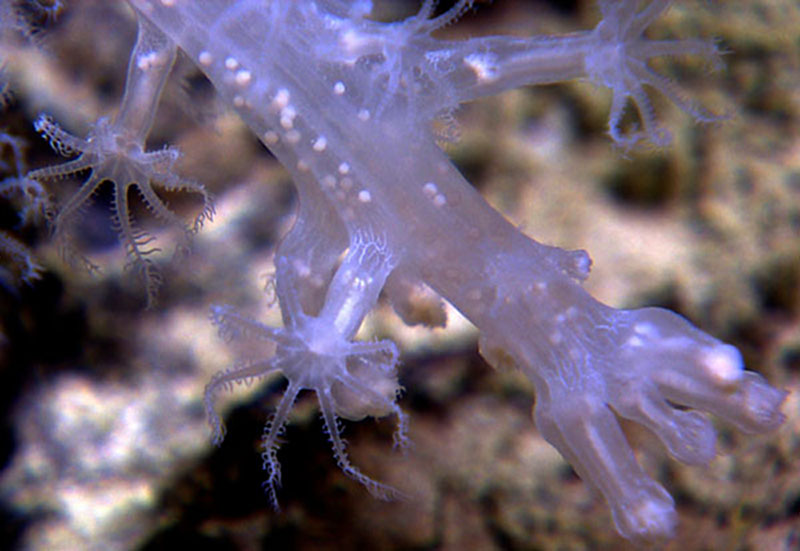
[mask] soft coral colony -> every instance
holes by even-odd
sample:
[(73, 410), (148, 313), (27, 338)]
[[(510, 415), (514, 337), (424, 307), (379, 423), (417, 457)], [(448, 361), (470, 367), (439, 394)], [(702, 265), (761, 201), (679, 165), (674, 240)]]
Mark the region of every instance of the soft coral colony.
[[(486, 36), (461, 40), (435, 39), (431, 33), (457, 20), (473, 3), (463, 0), (438, 13), (435, 0), (425, 0), (416, 16), (386, 24), (371, 19), (372, 3), (367, 0), (129, 0), (139, 25), (121, 105), (114, 119), (99, 119), (85, 139), (74, 136), (43, 115), (36, 126), (58, 152), (76, 159), (30, 172), (27, 178), (45, 183), (79, 171), (91, 171), (81, 188), (53, 216), (54, 234), (73, 255), (68, 236), (82, 205), (103, 181), (114, 181), (114, 224), (133, 264), (143, 275), (151, 298), (161, 278), (151, 257), (151, 238), (133, 222), (128, 205), (129, 188), (134, 186), (154, 215), (190, 236), (213, 214), (210, 196), (200, 184), (176, 175), (177, 149), (145, 150), (158, 101), (179, 49), (195, 62), (227, 103), (291, 173), (299, 198), (297, 218), (275, 253), (275, 287), (284, 325), (276, 328), (252, 320), (228, 306), (213, 306), (211, 318), (225, 338), (249, 340), (251, 353), (207, 384), (205, 402), (216, 442), (225, 431), (213, 405), (218, 392), (236, 384), (281, 374), (289, 384), (264, 431), (263, 454), (267, 492), (275, 507), (281, 479), (277, 451), (293, 401), (303, 389), (315, 391), (338, 465), (378, 497), (393, 497), (400, 492), (368, 477), (349, 461), (337, 418), (353, 420), (391, 415), (397, 417), (396, 444), (405, 446), (407, 419), (398, 404), (398, 349), (392, 341), (366, 342), (355, 339), (362, 322), (384, 293), (406, 324), (444, 320), (443, 312), (421, 318), (412, 298), (424, 288), (450, 302), (480, 330), (480, 353), (492, 364), (513, 363), (536, 387), (535, 422), (542, 434), (608, 502), (618, 531), (626, 538), (670, 537), (675, 531), (676, 515), (671, 495), (641, 469), (619, 425), (618, 416), (647, 426), (678, 461), (703, 466), (715, 456), (715, 431), (705, 412), (710, 412), (750, 434), (774, 430), (784, 421), (780, 408), (787, 394), (745, 368), (738, 350), (700, 331), (680, 316), (660, 308), (618, 310), (597, 302), (582, 287), (592, 263), (585, 251), (569, 251), (541, 244), (521, 233), (482, 199), (439, 148), (431, 123), (464, 102), (521, 86), (584, 78), (612, 93), (608, 130), (612, 139), (626, 149), (642, 141), (667, 146), (670, 134), (658, 124), (648, 93), (656, 90), (701, 122), (716, 118), (648, 63), (664, 56), (697, 56), (719, 66), (719, 54), (713, 42), (698, 39), (650, 40), (645, 30), (673, 4), (668, 0), (598, 0), (601, 19), (594, 29), (562, 36)], [(158, 190), (197, 192), (203, 199), (203, 211), (194, 224), (185, 224), (160, 198)], [(640, 124), (623, 126), (625, 110), (634, 107)]]

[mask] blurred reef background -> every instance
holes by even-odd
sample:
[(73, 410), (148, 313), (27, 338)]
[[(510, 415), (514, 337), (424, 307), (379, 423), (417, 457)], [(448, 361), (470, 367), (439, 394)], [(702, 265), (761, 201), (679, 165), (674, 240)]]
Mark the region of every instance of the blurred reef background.
[[(182, 148), (181, 174), (201, 182), (216, 196), (217, 217), (198, 234), (191, 254), (175, 263), (165, 253), (158, 307), (148, 311), (142, 282), (122, 268), (126, 262), (109, 223), (111, 195), (98, 194), (77, 235), (87, 254), (103, 266), (98, 275), (64, 263), (41, 225), (18, 230), (14, 203), (0, 198), (0, 227), (33, 249), (43, 277), (29, 284), (0, 284), (0, 514), (3, 540), (10, 549), (164, 549), (182, 545), (213, 549), (391, 549), (526, 550), (633, 549), (617, 535), (603, 498), (592, 494), (532, 425), (532, 387), (520, 373), (493, 370), (478, 356), (475, 330), (451, 309), (448, 329), (405, 328), (387, 305), (368, 318), (362, 336), (393, 338), (402, 349), (400, 406), (410, 414), (412, 449), (404, 455), (392, 449), (393, 419), (345, 424), (352, 461), (366, 473), (411, 495), (407, 502), (381, 503), (341, 473), (332, 457), (313, 396), (303, 396), (292, 415), (279, 456), (283, 467), (282, 513), (272, 512), (263, 493), (259, 444), (263, 426), (283, 387), (282, 380), (237, 390), (220, 400), (229, 432), (221, 448), (212, 447), (202, 405), (203, 388), (214, 373), (231, 365), (233, 357), (208, 320), (209, 305), (226, 302), (275, 325), (281, 320), (266, 285), (275, 246), (292, 223), (293, 191), (288, 175), (233, 114), (220, 106), (206, 80), (182, 57), (173, 71), (149, 145), (155, 149), (168, 143)], [(740, 348), (749, 367), (791, 392), (783, 408), (788, 420), (778, 433), (750, 437), (719, 424), (718, 456), (708, 468), (686, 467), (670, 459), (652, 435), (632, 424), (623, 425), (643, 464), (674, 496), (680, 517), (679, 535), (664, 550), (787, 550), (800, 548), (800, 7), (796, 0), (687, 1), (678, 1), (650, 30), (652, 37), (701, 36), (719, 39), (726, 67), (715, 74), (693, 60), (668, 60), (658, 66), (725, 121), (700, 126), (662, 98), (653, 97), (661, 121), (673, 134), (673, 145), (663, 150), (619, 151), (605, 133), (610, 95), (586, 82), (522, 89), (462, 107), (442, 133), (460, 138), (442, 145), (487, 200), (538, 242), (590, 251), (594, 266), (586, 286), (596, 298), (616, 307), (663, 306), (677, 311), (711, 334)], [(30, 169), (61, 161), (31, 125), (41, 111), (53, 115), (67, 130), (82, 135), (96, 118), (113, 114), (120, 99), (136, 25), (124, 1), (71, 0), (55, 20), (46, 20), (30, 39), (2, 36), (10, 94), (0, 117), (0, 129), (26, 141), (24, 160)], [(443, 35), (563, 33), (593, 27), (599, 18), (594, 1), (485, 0)], [(376, 3), (381, 18), (403, 18), (417, 10), (417, 1), (387, 0)], [(168, 199), (189, 220), (200, 207), (189, 194)], [(47, 189), (58, 198), (75, 190), (79, 182), (65, 180)], [(174, 237), (150, 227), (168, 254)], [(13, 164), (8, 148), (0, 150), (3, 168)]]

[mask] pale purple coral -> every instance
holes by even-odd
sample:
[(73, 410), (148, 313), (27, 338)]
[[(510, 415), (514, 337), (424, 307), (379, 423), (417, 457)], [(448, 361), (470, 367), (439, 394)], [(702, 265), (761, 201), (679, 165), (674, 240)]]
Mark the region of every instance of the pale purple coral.
[[(337, 1), (129, 0), (142, 21), (166, 52), (178, 47), (197, 63), (220, 93), (294, 177), (300, 205), (296, 223), (278, 249), (276, 285), (285, 327), (275, 329), (244, 318), (227, 306), (214, 307), (213, 318), (224, 336), (265, 342), (263, 357), (249, 358), (211, 380), (205, 399), (217, 440), (223, 427), (212, 406), (218, 389), (280, 372), (290, 383), (264, 436), (264, 459), (271, 496), (281, 479), (275, 450), (290, 407), (301, 388), (316, 391), (339, 465), (381, 498), (395, 491), (363, 475), (348, 462), (336, 419), (395, 414), (399, 418), (398, 441), (404, 442), (405, 419), (397, 404), (396, 348), (390, 343), (355, 343), (355, 332), (384, 289), (406, 320), (415, 320), (404, 307), (413, 289), (430, 288), (457, 308), (481, 330), (481, 352), (492, 364), (514, 363), (536, 386), (535, 420), (542, 433), (609, 502), (619, 532), (630, 539), (671, 536), (677, 518), (668, 492), (643, 472), (623, 434), (615, 415), (638, 421), (658, 435), (675, 458), (688, 463), (705, 464), (715, 456), (715, 431), (705, 415), (682, 407), (714, 413), (747, 432), (771, 431), (782, 423), (780, 408), (786, 394), (745, 369), (737, 350), (705, 334), (681, 317), (662, 309), (616, 310), (594, 300), (579, 284), (589, 275), (589, 255), (542, 245), (525, 236), (485, 203), (438, 147), (429, 123), (464, 101), (523, 85), (586, 78), (613, 91), (609, 134), (624, 146), (644, 137), (661, 146), (668, 136), (656, 123), (643, 84), (658, 90), (701, 121), (714, 118), (687, 100), (671, 81), (646, 66), (651, 58), (668, 55), (699, 55), (718, 63), (714, 43), (697, 40), (651, 41), (642, 35), (649, 24), (669, 7), (671, 1), (601, 0), (602, 21), (593, 30), (565, 36), (522, 38), (490, 36), (452, 42), (433, 38), (429, 33), (457, 17), (471, 2), (459, 1), (452, 11), (430, 20), (434, 2), (427, 0), (419, 14), (400, 23), (378, 23), (367, 18), (370, 3)], [(125, 95), (150, 116), (159, 91), (132, 85)], [(619, 123), (628, 99), (638, 108), (644, 133), (623, 134)], [(149, 54), (143, 46), (134, 54), (129, 77), (147, 80)]]
[[(154, 238), (135, 224), (131, 217), (130, 190), (135, 188), (151, 213), (159, 220), (183, 231), (187, 241), (214, 212), (211, 198), (202, 185), (179, 177), (174, 166), (181, 154), (174, 146), (154, 151), (145, 151), (145, 140), (151, 129), (162, 90), (172, 67), (177, 52), (173, 44), (145, 20), (140, 20), (137, 40), (129, 63), (125, 92), (119, 112), (113, 120), (102, 118), (95, 123), (85, 139), (74, 136), (63, 130), (48, 116), (40, 116), (34, 126), (62, 156), (79, 156), (65, 163), (36, 169), (28, 174), (28, 178), (41, 181), (62, 179), (89, 170), (89, 176), (77, 191), (58, 210), (53, 221), (53, 232), (67, 258), (79, 258), (91, 271), (97, 267), (77, 251), (72, 242), (70, 233), (83, 208), (105, 181), (114, 184), (114, 204), (113, 225), (126, 251), (132, 267), (140, 273), (146, 285), (149, 305), (153, 305), (162, 278), (150, 255), (160, 250), (153, 245)], [(171, 211), (155, 190), (192, 191), (202, 196), (204, 206), (192, 226), (187, 225)]]

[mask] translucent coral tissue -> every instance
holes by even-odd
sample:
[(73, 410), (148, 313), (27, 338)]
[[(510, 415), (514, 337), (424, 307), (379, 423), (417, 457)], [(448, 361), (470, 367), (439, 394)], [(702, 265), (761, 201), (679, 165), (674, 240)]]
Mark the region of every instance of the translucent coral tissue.
[[(249, 353), (208, 383), (204, 402), (217, 442), (225, 433), (214, 403), (221, 389), (277, 375), (289, 383), (264, 432), (262, 448), (268, 496), (277, 508), (281, 478), (277, 451), (294, 400), (303, 389), (315, 391), (337, 465), (378, 498), (398, 497), (403, 492), (367, 476), (349, 460), (339, 421), (392, 415), (397, 421), (395, 443), (406, 446), (408, 419), (400, 407), (399, 349), (391, 340), (361, 341), (356, 332), (383, 292), (407, 322), (419, 321), (404, 307), (421, 288), (449, 302), (479, 329), (481, 354), (492, 364), (513, 364), (531, 381), (536, 391), (535, 422), (541, 433), (608, 502), (618, 532), (626, 538), (649, 540), (674, 536), (677, 520), (673, 499), (639, 464), (617, 420), (622, 417), (648, 427), (677, 461), (703, 466), (714, 458), (716, 436), (708, 412), (751, 434), (778, 429), (785, 393), (745, 367), (738, 350), (701, 331), (678, 314), (659, 308), (617, 310), (594, 299), (583, 286), (592, 264), (586, 251), (568, 251), (534, 241), (487, 204), (440, 148), (431, 124), (467, 101), (524, 86), (583, 79), (611, 93), (607, 132), (613, 142), (628, 150), (644, 142), (666, 148), (672, 140), (653, 106), (670, 102), (700, 123), (718, 119), (651, 62), (683, 55), (721, 67), (718, 49), (710, 38), (650, 39), (647, 30), (673, 5), (671, 0), (598, 0), (600, 19), (595, 28), (569, 34), (525, 37), (494, 35), (448, 40), (435, 33), (474, 7), (472, 0), (460, 0), (437, 12), (435, 0), (425, 0), (416, 15), (387, 24), (371, 17), (373, 2), (337, 0), (128, 0), (139, 26), (120, 109), (115, 118), (98, 120), (85, 140), (70, 135), (49, 118), (40, 118), (39, 129), (62, 152), (82, 155), (64, 165), (35, 169), (29, 177), (45, 182), (79, 170), (91, 170), (90, 177), (54, 217), (57, 237), (103, 180), (115, 180), (114, 224), (132, 262), (144, 275), (151, 300), (163, 279), (150, 257), (150, 236), (134, 226), (128, 213), (127, 190), (136, 188), (155, 217), (192, 235), (213, 212), (210, 195), (201, 184), (176, 176), (177, 149), (144, 150), (164, 84), (179, 50), (206, 75), (218, 94), (291, 174), (299, 202), (296, 220), (276, 250), (274, 286), (282, 317), (282, 327), (261, 323), (224, 304), (212, 307), (212, 320), (225, 339), (250, 341)], [(160, 197), (158, 191), (191, 191), (202, 196), (204, 207), (195, 224), (185, 224)]]

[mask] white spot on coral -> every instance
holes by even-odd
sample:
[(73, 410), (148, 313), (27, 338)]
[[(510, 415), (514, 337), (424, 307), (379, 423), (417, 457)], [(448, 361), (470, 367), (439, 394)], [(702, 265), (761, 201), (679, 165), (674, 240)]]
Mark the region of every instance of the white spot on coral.
[(336, 179), (333, 175), (329, 174), (327, 174), (322, 178), (321, 182), (323, 186), (329, 189), (331, 189), (335, 188), (336, 183)]
[(371, 195), (369, 191), (367, 190), (361, 190), (358, 194), (358, 200), (363, 203), (367, 203), (371, 201)]
[(632, 336), (625, 341), (625, 346), (630, 347), (639, 347), (643, 346), (644, 342), (640, 337), (636, 336)]
[(440, 207), (444, 206), (447, 202), (446, 198), (443, 194), (439, 193), (438, 186), (433, 182), (428, 182), (424, 184), (422, 189), (424, 194), (433, 202), (435, 206)]
[(274, 145), (279, 142), (279, 137), (277, 133), (273, 130), (269, 130), (264, 133), (263, 138), (264, 142), (268, 145)]
[(297, 113), (294, 107), (290, 105), (287, 105), (281, 110), (280, 115), (280, 124), (285, 130), (289, 130), (293, 128), (294, 120), (297, 114)]
[(198, 62), (202, 65), (207, 67), (211, 65), (213, 61), (213, 57), (210, 52), (203, 50), (198, 56)]
[(464, 62), (476, 75), (479, 81), (484, 82), (490, 82), (496, 78), (496, 68), (494, 65), (494, 59), (492, 56), (485, 54), (472, 54), (464, 57)]
[(647, 336), (652, 336), (658, 333), (656, 329), (651, 323), (642, 322), (634, 324), (633, 328), (634, 332), (640, 335)]
[(172, 7), (175, 5), (176, 1), (177, 0), (161, 0), (161, 4), (166, 7)]
[(438, 188), (436, 184), (432, 182), (428, 182), (423, 185), (423, 193), (428, 197), (432, 199), (435, 197), (438, 192)]
[(234, 57), (230, 56), (225, 59), (224, 64), (226, 68), (232, 71), (237, 69), (239, 67), (239, 63)]
[(367, 35), (365, 35), (354, 29), (350, 29), (340, 34), (340, 41), (349, 54), (356, 52), (364, 46), (364, 45), (369, 44), (372, 39)]
[(326, 149), (327, 145), (327, 140), (324, 136), (320, 136), (313, 142), (312, 149), (316, 152), (322, 152)]
[(339, 95), (345, 94), (344, 93), (346, 89), (346, 88), (343, 82), (339, 81), (338, 81), (333, 85), (333, 90), (334, 94)]
[(361, 121), (365, 122), (370, 119), (371, 114), (369, 110), (365, 109), (361, 109), (358, 113), (357, 116)]
[(233, 101), (234, 107), (239, 108), (243, 107), (246, 105), (246, 101), (244, 97), (241, 95), (236, 94), (238, 95), (234, 96)]
[(289, 104), (290, 100), (290, 92), (286, 88), (282, 88), (277, 91), (275, 96), (270, 104), (277, 110), (281, 110), (285, 108)]
[(721, 345), (707, 351), (703, 354), (702, 363), (708, 374), (712, 376), (718, 384), (727, 385), (732, 384), (740, 380), (743, 375), (743, 364), (741, 356), (737, 349), (730, 345)]
[(140, 55), (137, 59), (137, 68), (143, 71), (147, 71), (152, 67), (160, 62), (160, 58), (157, 52), (153, 51), (146, 54)]
[(242, 69), (237, 71), (235, 76), (235, 80), (236, 84), (243, 87), (248, 85), (252, 79), (252, 74), (249, 70)]
[(338, 171), (341, 175), (345, 175), (349, 173), (350, 171), (350, 165), (346, 162), (341, 162), (338, 167)]

